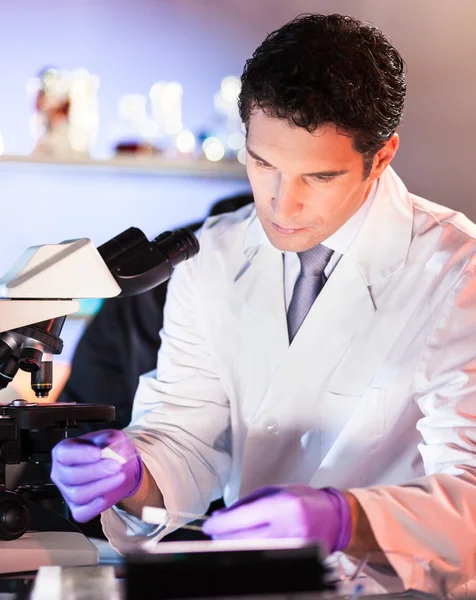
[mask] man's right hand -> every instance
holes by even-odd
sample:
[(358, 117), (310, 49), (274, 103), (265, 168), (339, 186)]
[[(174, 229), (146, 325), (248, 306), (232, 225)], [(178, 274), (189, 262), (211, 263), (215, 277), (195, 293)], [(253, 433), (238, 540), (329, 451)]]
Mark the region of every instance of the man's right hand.
[[(125, 498), (133, 496), (140, 488), (144, 471), (143, 463), (132, 442), (124, 432), (110, 429), (91, 433), (75, 438), (61, 441), (53, 448), (51, 479), (57, 486), (70, 509), (75, 521), (86, 522)], [(104, 458), (102, 452), (104, 448), (112, 448), (117, 458)]]

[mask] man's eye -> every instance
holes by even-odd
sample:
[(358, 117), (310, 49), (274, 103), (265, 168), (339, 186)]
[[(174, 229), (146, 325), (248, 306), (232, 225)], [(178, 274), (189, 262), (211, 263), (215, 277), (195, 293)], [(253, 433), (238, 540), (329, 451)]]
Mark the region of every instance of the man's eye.
[(265, 170), (269, 170), (274, 168), (270, 165), (266, 163), (256, 160), (255, 161), (255, 165), (259, 168)]
[(324, 183), (333, 181), (335, 178), (335, 176), (321, 176), (315, 175), (317, 176), (313, 176), (312, 179), (318, 182)]

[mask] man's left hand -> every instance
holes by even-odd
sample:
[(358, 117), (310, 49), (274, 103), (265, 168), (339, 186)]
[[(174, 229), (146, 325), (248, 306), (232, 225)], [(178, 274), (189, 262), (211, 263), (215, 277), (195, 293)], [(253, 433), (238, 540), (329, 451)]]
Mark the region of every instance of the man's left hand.
[(352, 520), (350, 508), (344, 494), (333, 488), (316, 489), (302, 485), (270, 487), (261, 488), (241, 499), (229, 508), (214, 513), (203, 525), (203, 532), (215, 539), (299, 538), (306, 540), (317, 540), (324, 544), (329, 552), (345, 549), (349, 543), (352, 531)]

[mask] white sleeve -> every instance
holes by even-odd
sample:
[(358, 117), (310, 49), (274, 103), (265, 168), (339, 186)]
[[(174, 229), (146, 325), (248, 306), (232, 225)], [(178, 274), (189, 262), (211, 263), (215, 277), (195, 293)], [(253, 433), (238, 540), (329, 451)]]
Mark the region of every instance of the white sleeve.
[[(440, 319), (427, 344), (425, 352), (416, 370), (414, 397), (423, 414), (417, 426), (423, 439), (418, 447), (423, 458), (426, 476), (402, 485), (393, 485), (364, 489), (351, 489), (365, 512), (379, 545), (383, 550), (405, 553), (430, 563), (435, 571), (446, 577), (449, 589), (464, 584), (476, 576), (476, 277), (471, 273), (465, 276), (450, 294), (443, 306)], [(411, 575), (406, 565), (394, 555), (388, 556), (403, 580)]]
[[(211, 500), (221, 497), (231, 465), (229, 402), (216, 372), (213, 358), (210, 354), (202, 308), (203, 302), (202, 286), (207, 286), (207, 281), (200, 281), (198, 276), (199, 264), (198, 255), (177, 268), (169, 284), (164, 315), (164, 326), (161, 332), (162, 344), (159, 352), (157, 371), (142, 376), (135, 396), (131, 423), (124, 431), (134, 440), (143, 460), (163, 495), (166, 508), (172, 515), (178, 513), (205, 514)], [(146, 541), (153, 544), (166, 534), (184, 523), (186, 519), (170, 519), (166, 528), (147, 526), (138, 519), (115, 507), (102, 514), (103, 529), (111, 544), (120, 552)]]

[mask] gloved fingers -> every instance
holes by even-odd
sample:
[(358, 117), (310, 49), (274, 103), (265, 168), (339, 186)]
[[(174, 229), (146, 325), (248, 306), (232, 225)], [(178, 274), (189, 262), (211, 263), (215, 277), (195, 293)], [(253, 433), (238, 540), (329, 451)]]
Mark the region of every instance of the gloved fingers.
[(101, 449), (101, 451), (107, 450), (112, 451), (126, 461), (131, 460), (137, 456), (137, 450), (134, 444), (124, 432), (120, 430), (103, 430), (90, 433), (80, 437), (85, 443), (91, 443)]
[(82, 523), (89, 521), (101, 513), (109, 507), (105, 498), (103, 497), (98, 497), (91, 501), (90, 503), (81, 505), (74, 504), (74, 503), (68, 504), (72, 515), (75, 520)]
[(211, 536), (227, 534), (231, 532), (237, 532), (267, 525), (280, 516), (285, 509), (282, 502), (274, 496), (261, 498), (253, 502), (235, 507), (231, 507), (227, 512), (214, 513), (202, 526), (204, 533)]
[(93, 444), (91, 441), (80, 438), (73, 438), (62, 441), (54, 447), (52, 453), (53, 463), (58, 462), (64, 465), (90, 464), (101, 460), (101, 449)]
[(65, 465), (58, 462), (53, 465), (51, 476), (53, 481), (56, 483), (60, 482), (64, 485), (82, 485), (103, 479), (119, 472), (123, 466), (114, 459), (102, 459), (97, 462), (92, 464), (83, 464)]
[(105, 429), (96, 431), (81, 435), (80, 437), (74, 439), (80, 439), (88, 441), (100, 447), (107, 444), (111, 440), (115, 440), (118, 436), (122, 437), (123, 435), (120, 430), (110, 429)]
[(106, 495), (122, 485), (126, 478), (125, 473), (119, 472), (118, 474), (90, 483), (76, 486), (58, 485), (59, 488), (66, 502), (70, 505), (83, 505), (88, 504), (98, 497)]
[(213, 515), (218, 514), (224, 513), (255, 501), (259, 499), (276, 495), (282, 491), (282, 487), (278, 486), (267, 486), (258, 489), (237, 501), (231, 506), (214, 512)]

